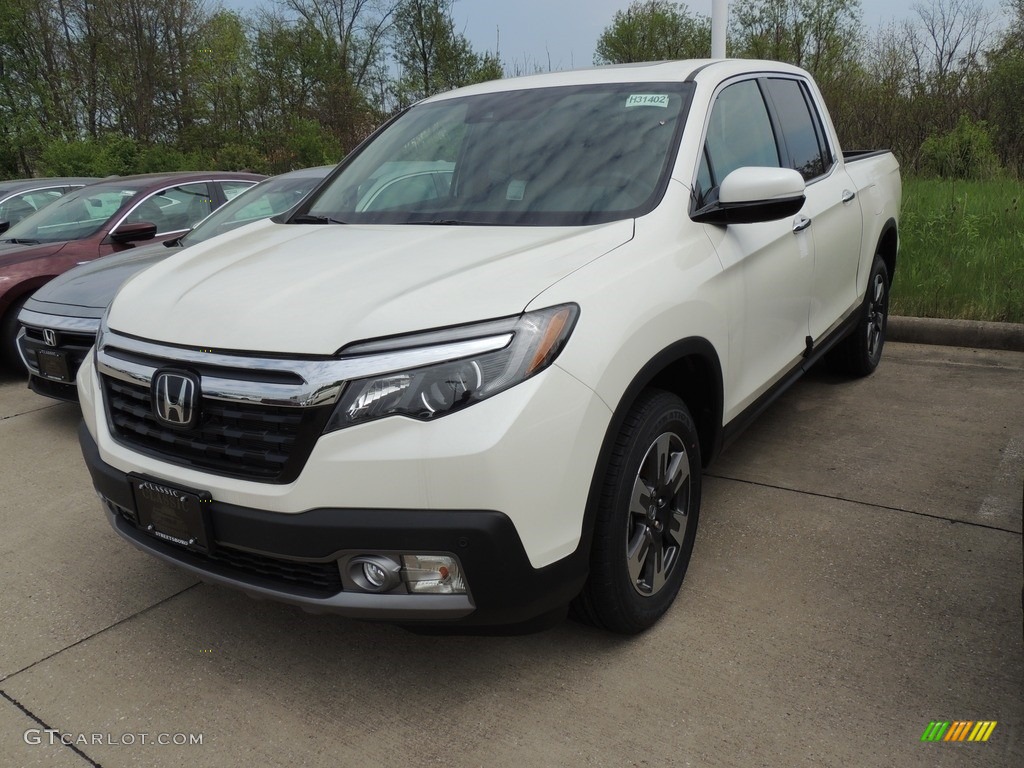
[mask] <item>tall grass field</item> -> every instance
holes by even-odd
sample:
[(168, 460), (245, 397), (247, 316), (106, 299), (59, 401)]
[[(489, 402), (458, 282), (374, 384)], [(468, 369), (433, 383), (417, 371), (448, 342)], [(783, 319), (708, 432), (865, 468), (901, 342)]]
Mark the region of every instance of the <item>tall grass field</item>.
[(1013, 180), (963, 181), (905, 178), (903, 182), (903, 204), (900, 228), (901, 244), (892, 291), (890, 313), (911, 316), (1024, 323), (1024, 185)]

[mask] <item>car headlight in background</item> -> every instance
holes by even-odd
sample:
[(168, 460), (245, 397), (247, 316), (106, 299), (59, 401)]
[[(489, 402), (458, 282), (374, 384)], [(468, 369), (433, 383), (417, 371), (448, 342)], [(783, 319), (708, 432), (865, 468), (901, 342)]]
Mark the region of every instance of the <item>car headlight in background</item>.
[[(348, 382), (326, 428), (326, 432), (393, 415), (402, 415), (420, 420), (430, 420), (462, 409), (524, 381), (548, 367), (562, 350), (578, 318), (579, 306), (568, 304), (529, 312), (517, 317), (355, 345), (342, 350), (345, 356), (393, 354), (396, 368), (390, 372)], [(425, 365), (415, 365), (417, 359), (438, 360)], [(445, 350), (451, 350), (451, 359), (437, 359), (445, 357)]]

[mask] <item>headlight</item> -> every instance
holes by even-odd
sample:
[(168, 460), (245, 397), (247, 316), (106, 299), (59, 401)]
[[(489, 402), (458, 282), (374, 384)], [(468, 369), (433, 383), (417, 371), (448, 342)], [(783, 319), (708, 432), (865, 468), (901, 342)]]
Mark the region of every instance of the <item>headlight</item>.
[(101, 316), (93, 347), (94, 362), (98, 355), (98, 352), (102, 345), (103, 339), (108, 327), (107, 325), (108, 317), (110, 313), (110, 305), (109, 303)]
[[(346, 386), (324, 432), (393, 415), (402, 415), (421, 420), (430, 420), (459, 410), (511, 387), (542, 371), (554, 361), (571, 333), (579, 313), (575, 304), (558, 306), (526, 313), (519, 317), (357, 345), (344, 350), (345, 355), (394, 353), (396, 369), (387, 373), (351, 381)], [(474, 339), (507, 341), (502, 347), (481, 353), (457, 356), (427, 365), (402, 369), (402, 359), (429, 358), (444, 348), (458, 349)]]

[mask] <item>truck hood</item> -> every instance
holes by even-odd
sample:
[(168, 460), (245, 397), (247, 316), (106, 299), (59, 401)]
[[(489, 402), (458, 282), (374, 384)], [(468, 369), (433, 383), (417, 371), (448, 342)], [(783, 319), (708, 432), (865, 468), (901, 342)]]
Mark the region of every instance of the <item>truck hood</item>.
[[(64, 315), (78, 315), (98, 318), (110, 303), (120, 287), (127, 279), (142, 270), (179, 252), (180, 248), (158, 243), (113, 254), (79, 265), (48, 282), (32, 295), (26, 306), (34, 311)], [(76, 312), (80, 309), (93, 311)]]
[(327, 355), (354, 341), (519, 314), (537, 294), (575, 270), (633, 238), (632, 219), (588, 227), (543, 228), (533, 227), (436, 226), (288, 225), (262, 221), (201, 244), (128, 280), (113, 302), (108, 323), (112, 329), (156, 341), (206, 348), (296, 354)]

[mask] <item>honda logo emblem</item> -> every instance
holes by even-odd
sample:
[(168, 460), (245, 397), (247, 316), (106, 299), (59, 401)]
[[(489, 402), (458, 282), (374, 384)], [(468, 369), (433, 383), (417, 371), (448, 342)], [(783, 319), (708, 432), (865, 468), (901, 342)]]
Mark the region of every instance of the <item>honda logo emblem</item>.
[(47, 346), (54, 347), (58, 346), (58, 337), (56, 331), (52, 329), (47, 328), (43, 330), (43, 334), (44, 340)]
[(198, 423), (199, 409), (199, 381), (197, 376), (185, 371), (163, 370), (156, 373), (153, 380), (152, 390), (153, 410), (158, 422), (171, 427), (182, 429), (193, 428)]

